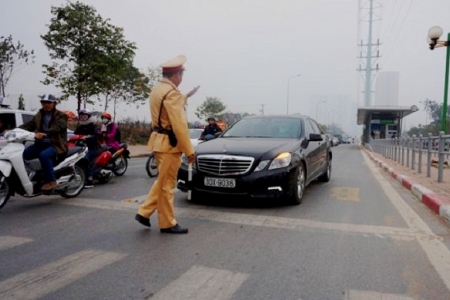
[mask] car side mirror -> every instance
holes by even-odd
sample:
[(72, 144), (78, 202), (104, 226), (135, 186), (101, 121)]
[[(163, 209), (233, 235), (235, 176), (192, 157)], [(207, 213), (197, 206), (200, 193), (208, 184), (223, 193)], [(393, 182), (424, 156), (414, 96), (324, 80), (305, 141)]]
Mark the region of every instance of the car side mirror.
[(323, 141), (322, 135), (320, 134), (311, 133), (309, 136), (309, 141)]

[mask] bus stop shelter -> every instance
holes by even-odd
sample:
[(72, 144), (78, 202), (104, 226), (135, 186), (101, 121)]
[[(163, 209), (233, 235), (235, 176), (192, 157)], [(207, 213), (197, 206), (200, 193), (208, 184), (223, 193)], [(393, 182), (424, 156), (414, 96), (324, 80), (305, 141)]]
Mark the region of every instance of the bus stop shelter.
[(403, 118), (419, 110), (418, 107), (414, 105), (410, 107), (400, 106), (374, 106), (358, 108), (357, 117), (357, 125), (364, 125), (363, 138), (363, 143), (370, 143), (370, 139), (378, 139), (400, 137), (402, 133)]

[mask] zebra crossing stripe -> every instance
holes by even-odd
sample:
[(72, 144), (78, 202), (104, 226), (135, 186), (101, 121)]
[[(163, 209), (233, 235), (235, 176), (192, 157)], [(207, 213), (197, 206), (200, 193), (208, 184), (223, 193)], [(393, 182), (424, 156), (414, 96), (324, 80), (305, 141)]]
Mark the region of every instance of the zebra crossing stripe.
[(12, 248), (23, 244), (28, 243), (33, 241), (33, 239), (20, 237), (10, 236), (0, 236), (0, 251), (3, 250), (10, 248)]
[(249, 274), (241, 273), (237, 273), (226, 270), (205, 267), (196, 265), (191, 267), (190, 269), (153, 296), (152, 295), (151, 300), (164, 300), (168, 299), (175, 300), (204, 299), (231, 299), (233, 295), (246, 279), (248, 278)]
[(86, 250), (72, 254), (61, 259), (42, 266), (28, 272), (19, 274), (0, 283), (0, 299), (4, 300), (15, 299), (21, 299), (26, 300), (37, 299), (45, 295), (69, 284), (91, 273), (101, 269), (106, 266), (122, 259), (128, 255), (120, 253), (108, 252), (97, 250)]

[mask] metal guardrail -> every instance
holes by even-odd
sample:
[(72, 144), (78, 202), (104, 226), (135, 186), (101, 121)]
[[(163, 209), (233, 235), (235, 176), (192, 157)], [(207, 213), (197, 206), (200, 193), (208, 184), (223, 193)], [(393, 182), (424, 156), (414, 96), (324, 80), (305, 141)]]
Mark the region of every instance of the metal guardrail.
[(439, 136), (432, 136), (430, 132), (427, 136), (422, 135), (403, 138), (381, 139), (371, 139), (370, 141), (373, 151), (378, 153), (389, 159), (393, 160), (414, 170), (417, 168), (418, 173), (422, 173), (423, 162), (425, 158), (425, 162), (427, 177), (431, 177), (431, 165), (437, 161), (438, 173), (437, 182), (444, 182), (444, 166), (448, 166), (450, 163), (448, 160), (450, 156), (450, 135), (445, 135), (445, 132), (440, 132)]

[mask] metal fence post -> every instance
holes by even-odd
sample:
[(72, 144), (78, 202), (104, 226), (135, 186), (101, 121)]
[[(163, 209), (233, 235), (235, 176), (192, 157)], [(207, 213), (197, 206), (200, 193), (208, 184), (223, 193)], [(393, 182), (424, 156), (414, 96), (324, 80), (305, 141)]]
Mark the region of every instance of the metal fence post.
[(409, 167), (410, 167), (410, 139), (408, 136), (406, 146), (406, 166)]
[(401, 162), (402, 166), (404, 165), (405, 155), (405, 148), (406, 138), (402, 138), (401, 151)]
[(419, 150), (418, 167), (418, 173), (422, 173), (422, 154), (423, 150), (422, 152), (423, 144), (422, 146), (423, 140), (423, 136), (421, 133), (419, 136)]
[(416, 135), (414, 134), (412, 138), (411, 148), (412, 156), (411, 163), (411, 167), (414, 171), (415, 167), (415, 154), (416, 150), (415, 152)]
[(443, 135), (444, 137), (445, 132), (441, 131), (440, 133), (439, 131), (439, 150), (438, 157), (439, 161), (438, 166), (438, 182), (443, 182), (443, 170), (445, 156), (444, 158), (444, 143), (445, 141)]
[(432, 145), (432, 134), (430, 133), (428, 133), (428, 140), (427, 144), (428, 148), (427, 155), (427, 177), (431, 177), (431, 167)]

